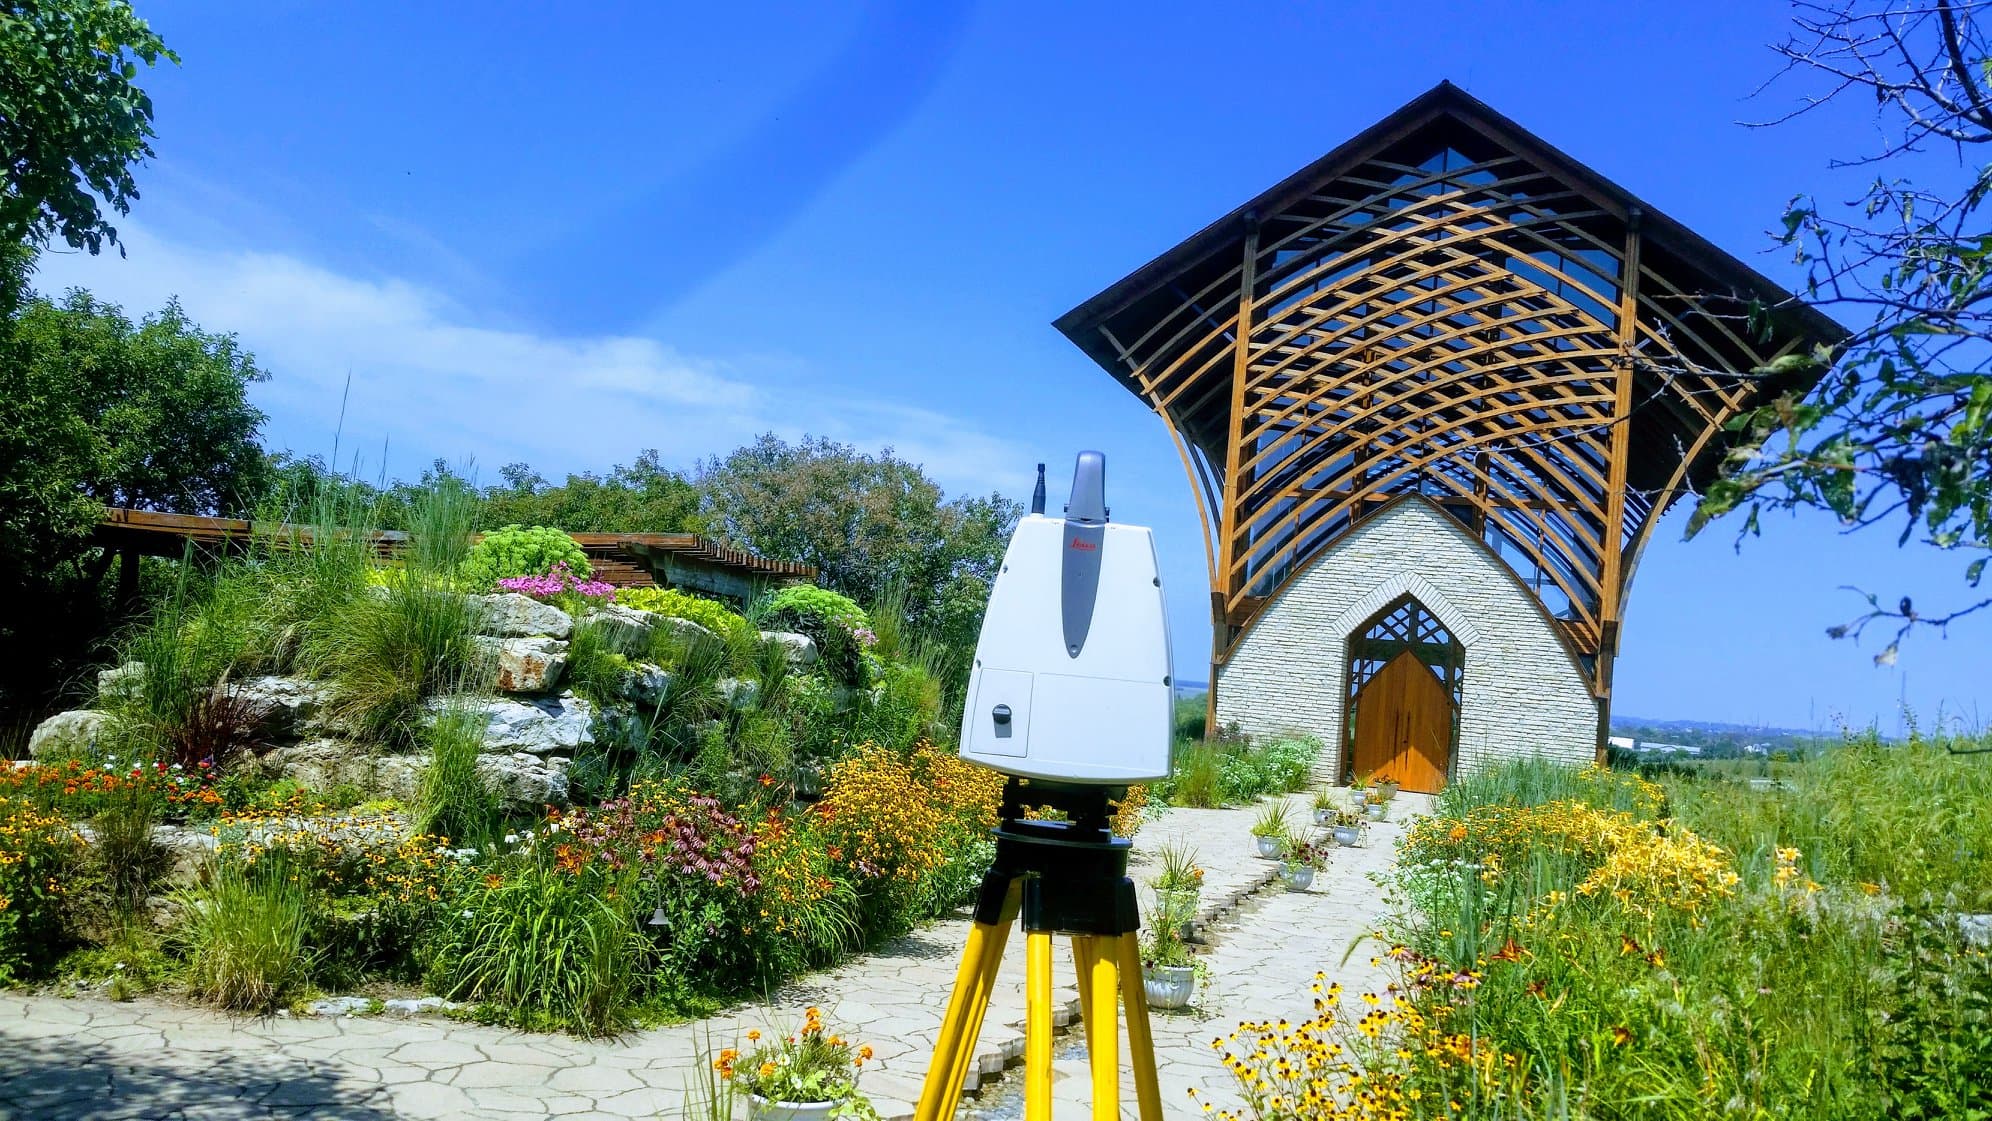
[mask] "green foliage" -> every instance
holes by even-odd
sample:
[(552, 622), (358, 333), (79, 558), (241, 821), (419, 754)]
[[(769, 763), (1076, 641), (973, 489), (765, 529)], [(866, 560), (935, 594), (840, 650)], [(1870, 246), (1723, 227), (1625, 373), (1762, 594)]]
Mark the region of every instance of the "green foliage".
[(1206, 695), (1177, 697), (1174, 703), (1172, 720), (1175, 740), (1203, 740), (1205, 731), (1208, 699)]
[(638, 609), (697, 623), (723, 638), (731, 640), (752, 630), (746, 619), (720, 602), (673, 589), (649, 587), (619, 588), (615, 595), (616, 602)]
[(987, 596), (1021, 506), (998, 495), (948, 499), (919, 467), (886, 451), (875, 457), (826, 439), (806, 438), (792, 445), (770, 434), (728, 455), (701, 463), (697, 477), (704, 529), (732, 545), (816, 566), (822, 584), (861, 603), (880, 603), (896, 588), (910, 629), (956, 650), (973, 650)]
[(664, 468), (657, 449), (644, 449), (633, 464), (615, 466), (604, 477), (586, 473), (568, 475), (564, 484), (552, 485), (524, 463), (509, 464), (499, 471), (504, 484), (487, 489), (483, 495), (492, 519), (496, 524), (557, 525), (571, 532), (685, 532), (697, 530), (698, 491), (681, 473)]
[[(1964, 941), (1952, 915), (1983, 906), (1975, 834), (1958, 845), (1933, 844), (1935, 830), (1992, 814), (1982, 763), (1925, 746), (1886, 747), (1859, 743), (1786, 769), (1783, 789), (1760, 789), (1720, 776), (1670, 776), (1666, 796), (1635, 777), (1524, 761), (1504, 764), (1453, 784), (1432, 817), (1414, 822), (1395, 881), (1402, 917), (1390, 932), (1421, 1016), (1483, 1049), (1500, 1080), (1443, 1081), (1443, 1070), (1382, 1048), (1365, 1058), (1366, 1072), (1422, 1099), (1475, 1096), (1470, 1115), (1527, 1119), (1606, 1115), (1631, 1119), (1703, 1116), (1712, 1102), (1737, 1115), (1802, 1118), (1986, 1116), (1985, 1069), (1992, 1002), (1992, 967)], [(1933, 894), (1904, 897), (1901, 884)]]
[(1992, 812), (1992, 770), (1970, 756), (1950, 756), (1946, 744), (1919, 739), (1902, 745), (1886, 744), (1869, 732), (1802, 765), (1788, 768), (1770, 790), (1758, 790), (1743, 782), (1669, 781), (1670, 801), (1682, 823), (1731, 849), (1748, 868), (1769, 869), (1778, 846), (1798, 847), (1814, 880), (1875, 884), (1902, 900), (1958, 892), (1963, 906), (1992, 911)]
[(0, 907), (0, 985), (33, 978), (45, 971), (72, 941), (70, 902), (68, 896), (85, 857), (82, 841), (68, 822), (23, 800), (0, 796), (0, 900), (6, 901)]
[(500, 579), (548, 574), (563, 563), (573, 576), (584, 578), (591, 574), (591, 568), (585, 553), (572, 537), (559, 529), (543, 526), (524, 527), (513, 524), (486, 533), (469, 551), (460, 568), (461, 578), (472, 588), (489, 589)]
[(104, 805), (92, 822), (95, 838), (90, 850), (91, 862), (106, 886), (108, 901), (114, 914), (127, 917), (139, 914), (158, 879), (168, 870), (171, 855), (154, 840), (153, 829), (160, 822), (164, 805), (163, 787), (150, 783), (129, 782), (121, 784), (106, 796)]
[(45, 243), (58, 236), (71, 247), (98, 253), (106, 243), (118, 244), (117, 232), (99, 208), (100, 199), (122, 216), (139, 195), (132, 169), (154, 154), (151, 98), (135, 84), (140, 65), (179, 60), (128, 4), (114, 0), (46, 0), (10, 7), (0, 27), (0, 154), (4, 154), (4, 190), (0, 190), (0, 236), (9, 242)]
[(627, 1025), (633, 1012), (643, 946), (630, 905), (633, 883), (624, 883), (612, 896), (593, 881), (534, 864), (526, 866), (495, 884), (474, 886), (461, 902), (466, 913), (448, 924), (432, 983), (449, 998), (493, 1003), (503, 1021), (530, 1028), (561, 1028), (587, 1035), (609, 1035)]
[[(265, 416), (248, 402), (247, 386), (266, 377), (231, 336), (208, 334), (187, 320), (175, 303), (134, 325), (117, 309), (77, 290), (57, 302), (37, 297), (0, 320), (0, 582), (13, 591), (0, 606), (0, 677), (12, 705), (40, 699), (93, 653), (120, 605), (101, 584), (114, 555), (91, 547), (90, 536), (106, 505), (219, 514), (238, 510), (261, 489), (265, 460), (254, 442)], [(0, 111), (0, 131), (17, 123)]]
[(472, 635), (473, 611), (462, 595), (421, 582), (410, 582), (380, 595), (362, 595), (345, 602), (306, 647), (308, 663), (338, 685), (326, 709), (333, 719), (379, 742), (407, 743), (411, 738), (422, 699), (461, 686), (478, 666)]
[(211, 864), (198, 885), (183, 891), (180, 902), (183, 919), (172, 935), (185, 959), (188, 993), (198, 1000), (226, 1010), (268, 1013), (286, 1004), (306, 985), (311, 963), (305, 940), (310, 924), (308, 893), (279, 858), (249, 866), (225, 857)]
[[(1788, 354), (1742, 374), (1770, 391), (1769, 402), (1732, 420), (1723, 477), (1707, 488), (1688, 528), (1692, 535), (1717, 516), (1747, 508), (1738, 538), (1760, 532), (1762, 511), (1807, 508), (1828, 512), (1849, 529), (1887, 523), (1901, 526), (1898, 544), (1917, 536), (1937, 548), (1957, 551), (1966, 583), (1977, 588), (1992, 556), (1992, 379), (1987, 379), (1984, 342), (1992, 336), (1992, 236), (1987, 229), (1988, 172), (1975, 160), (1922, 160), (1923, 143), (1934, 135), (1967, 151), (1991, 141), (1992, 46), (1970, 5), (1943, 4), (1899, 12), (1872, 5), (1824, 5), (1800, 10), (1786, 54), (1785, 79), (1818, 83), (1800, 94), (1811, 109), (1845, 95), (1876, 113), (1875, 150), (1841, 156), (1873, 171), (1862, 196), (1837, 205), (1799, 194), (1786, 208), (1780, 241), (1804, 272), (1807, 301), (1829, 312), (1859, 316), (1848, 340), (1814, 338), (1812, 352)], [(1827, 631), (1833, 638), (1854, 637), (1880, 619), (1893, 630), (1877, 660), (1893, 661), (1900, 642), (1919, 624), (1937, 628), (1992, 605), (1988, 597), (1945, 612), (1868, 594), (1866, 611)], [(1714, 315), (1747, 313), (1749, 328), (1760, 331), (1786, 315), (1783, 309), (1716, 298)]]
[(422, 777), (414, 819), (417, 832), (446, 838), (461, 847), (479, 847), (492, 839), (500, 810), (477, 765), (486, 726), (482, 714), (448, 703), (425, 730), (422, 738), (430, 756)]
[(1212, 741), (1179, 740), (1175, 747), (1171, 779), (1153, 785), (1154, 797), (1169, 804), (1206, 808), (1253, 801), (1262, 796), (1304, 790), (1308, 784), (1310, 771), (1321, 750), (1320, 742), (1310, 737), (1281, 736), (1256, 746), (1243, 737), (1220, 738)]
[(1869, 1039), (1871, 1069), (1879, 1080), (1889, 1116), (1907, 1121), (1986, 1121), (1992, 1114), (1992, 1024), (1992, 956), (1967, 938), (1952, 915), (1922, 905), (1909, 909), (1892, 925), (1886, 944), (1884, 992), (1880, 995)]
[(849, 597), (828, 589), (809, 584), (793, 584), (780, 589), (766, 598), (760, 609), (763, 616), (773, 622), (812, 622), (819, 625), (836, 625), (847, 629), (870, 628), (870, 619), (866, 612)]

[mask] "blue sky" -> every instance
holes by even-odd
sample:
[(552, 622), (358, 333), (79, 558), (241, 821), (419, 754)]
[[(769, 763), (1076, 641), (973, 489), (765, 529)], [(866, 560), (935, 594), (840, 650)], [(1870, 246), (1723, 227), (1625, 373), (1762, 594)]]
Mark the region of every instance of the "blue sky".
[[(475, 458), (486, 478), (516, 459), (548, 473), (605, 468), (651, 446), (684, 467), (766, 430), (894, 446), (952, 489), (1026, 495), (1035, 461), (1061, 475), (1079, 446), (1105, 450), (1115, 517), (1157, 527), (1183, 675), (1201, 677), (1208, 644), (1202, 551), (1188, 487), (1160, 423), (1048, 326), (1054, 317), (1445, 77), (1774, 276), (1792, 275), (1764, 234), (1796, 190), (1853, 195), (1825, 166), (1874, 136), (1858, 111), (1763, 130), (1738, 124), (1782, 112), (1798, 87), (1747, 97), (1771, 71), (1786, 12), (1777, 4), (954, 4), (942, 0), (844, 5), (549, 5), (235, 4), (140, 0), (140, 9), (185, 61), (148, 77), (158, 110), (159, 158), (143, 171), (125, 259), (51, 255), (43, 286), (83, 285), (140, 312), (175, 294), (207, 328), (237, 332), (275, 377), (257, 391), (273, 446), (328, 453), (347, 377), (352, 385), (340, 456), (362, 453), (366, 471), (412, 476), (433, 458)], [(1844, 583), (1933, 605), (1963, 599), (1962, 558), (1894, 548), (1894, 532), (1846, 538), (1821, 519), (1775, 520), (1738, 554), (1726, 525), (1682, 544), (1676, 514), (1647, 551), (1633, 592), (1618, 675), (1619, 712), (1826, 727), (1837, 717), (1895, 727), (1897, 701), (1992, 719), (1992, 620), (1912, 642), (1895, 670), (1822, 633), (1856, 606)]]

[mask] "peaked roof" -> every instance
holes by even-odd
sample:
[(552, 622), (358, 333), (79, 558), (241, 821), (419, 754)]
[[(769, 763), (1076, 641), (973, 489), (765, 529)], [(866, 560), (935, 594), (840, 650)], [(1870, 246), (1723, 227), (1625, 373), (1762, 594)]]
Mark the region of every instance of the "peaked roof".
[(1481, 132), (1527, 157), (1621, 217), (1638, 213), (1644, 238), (1661, 244), (1729, 289), (1755, 295), (1778, 308), (1776, 315), (1793, 333), (1828, 341), (1842, 340), (1850, 333), (1830, 317), (1793, 299), (1791, 292), (1447, 80), (1441, 82), (1334, 149), (1233, 210), (1054, 321), (1054, 326), (1117, 378), (1126, 372), (1119, 356), (1093, 327), (1166, 283), (1179, 272), (1217, 253), (1236, 254), (1253, 219), (1281, 212), (1393, 144), (1448, 118)]

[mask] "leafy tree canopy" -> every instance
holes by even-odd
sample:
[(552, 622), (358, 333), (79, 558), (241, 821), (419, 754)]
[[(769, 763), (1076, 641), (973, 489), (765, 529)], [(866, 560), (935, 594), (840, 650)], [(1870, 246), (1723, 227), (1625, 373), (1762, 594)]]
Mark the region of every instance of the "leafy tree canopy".
[(948, 499), (918, 465), (895, 456), (889, 448), (875, 457), (829, 439), (805, 437), (792, 445), (768, 433), (728, 455), (701, 464), (697, 480), (705, 529), (728, 542), (770, 556), (815, 565), (822, 584), (867, 605), (898, 598), (911, 625), (955, 645), (972, 645), (983, 602), (1022, 507), (999, 495)]
[(54, 237), (95, 254), (119, 238), (99, 203), (124, 215), (139, 194), (131, 169), (153, 154), (153, 102), (136, 84), (140, 65), (179, 60), (123, 0), (13, 0), (0, 6), (0, 178), (0, 237), (10, 244), (46, 244)]
[[(1798, 2), (1794, 36), (1778, 47), (1791, 81), (1809, 82), (1794, 117), (1852, 96), (1874, 112), (1881, 142), (1877, 150), (1848, 154), (1837, 166), (1872, 170), (1865, 193), (1845, 204), (1800, 195), (1783, 217), (1782, 239), (1807, 274), (1806, 298), (1857, 328), (1840, 352), (1812, 357), (1838, 363), (1805, 399), (1782, 398), (1734, 422), (1740, 438), (1723, 480), (1712, 486), (1697, 510), (1694, 528), (1733, 509), (1748, 509), (1742, 532), (1757, 533), (1761, 510), (1811, 508), (1829, 511), (1851, 530), (1886, 522), (1899, 524), (1901, 543), (1915, 538), (1960, 555), (1966, 582), (1978, 587), (1992, 552), (1992, 354), (1992, 216), (1985, 208), (1992, 181), (1992, 58), (1975, 3), (1929, 0), (1885, 4), (1861, 0), (1840, 6)], [(1992, 596), (1936, 613), (1867, 594), (1865, 611), (1828, 634), (1849, 638), (1880, 619), (1897, 629), (1876, 660), (1890, 663), (1902, 638), (1919, 624), (1940, 628), (1992, 604)]]

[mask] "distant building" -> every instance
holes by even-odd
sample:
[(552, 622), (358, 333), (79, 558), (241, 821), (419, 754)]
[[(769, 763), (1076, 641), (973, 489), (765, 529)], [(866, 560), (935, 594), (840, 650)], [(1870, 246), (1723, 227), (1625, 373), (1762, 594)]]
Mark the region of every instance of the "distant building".
[(1627, 751), (1636, 750), (1637, 745), (1634, 737), (1624, 736), (1610, 736), (1607, 743), (1611, 747)]
[(1179, 450), (1204, 524), (1214, 638), (1208, 720), (1254, 732), (1309, 731), (1335, 747), (1338, 775), (1372, 772), (1426, 792), (1491, 759), (1539, 754), (1579, 762), (1603, 756), (1614, 663), (1630, 577), (1653, 527), (1672, 502), (1713, 480), (1727, 447), (1726, 420), (1781, 393), (1809, 388), (1805, 372), (1737, 377), (1846, 334), (1745, 265), (1449, 83), (1433, 89), (1060, 318), (1057, 327), (1162, 418)]

